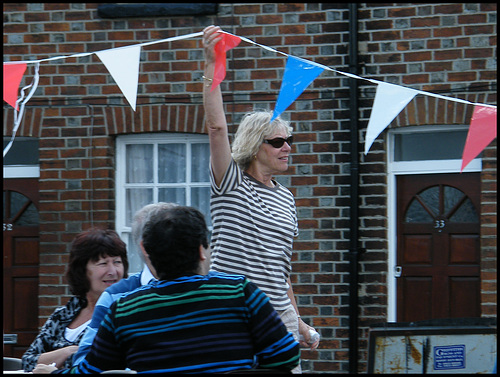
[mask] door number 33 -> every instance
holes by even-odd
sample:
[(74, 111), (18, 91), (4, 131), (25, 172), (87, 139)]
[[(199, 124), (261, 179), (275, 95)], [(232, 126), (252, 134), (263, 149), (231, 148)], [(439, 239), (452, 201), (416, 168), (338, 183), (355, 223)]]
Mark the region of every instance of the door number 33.
[(435, 220), (435, 225), (434, 227), (435, 229), (439, 229), (439, 232), (443, 231), (442, 230), (442, 228), (444, 228), (446, 224), (444, 220)]

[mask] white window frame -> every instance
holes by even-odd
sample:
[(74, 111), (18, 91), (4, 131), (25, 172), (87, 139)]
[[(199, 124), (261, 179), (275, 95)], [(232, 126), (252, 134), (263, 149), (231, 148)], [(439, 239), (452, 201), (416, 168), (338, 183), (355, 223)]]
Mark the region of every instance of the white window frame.
[(40, 178), (40, 170), (38, 165), (11, 165), (3, 167), (3, 179), (12, 178)]
[[(115, 194), (116, 214), (115, 221), (116, 231), (127, 245), (129, 251), (129, 240), (131, 232), (131, 226), (127, 226), (126, 221), (126, 187), (137, 187), (139, 184), (126, 184), (126, 146), (132, 144), (150, 144), (155, 145), (155, 154), (154, 152), (155, 166), (158, 157), (156, 152), (158, 144), (179, 143), (186, 143), (186, 145), (204, 143), (208, 143), (208, 135), (198, 134), (191, 134), (165, 133), (161, 134), (120, 135), (116, 138), (116, 185)], [(191, 197), (189, 188), (198, 187), (210, 187), (210, 181), (193, 183), (185, 182), (174, 185), (177, 187), (186, 187), (186, 205), (191, 205)], [(158, 202), (158, 191), (159, 185), (148, 183), (148, 187), (153, 186), (153, 202)], [(186, 159), (187, 167), (187, 176), (191, 177), (191, 153), (187, 153)], [(129, 273), (139, 272), (143, 266), (132, 262), (129, 269)], [(210, 214), (205, 214), (207, 218), (207, 224), (209, 224), (209, 218)], [(138, 259), (134, 257), (129, 254), (129, 259), (134, 260)]]
[[(15, 178), (40, 178), (40, 169), (39, 164), (22, 164), (14, 163), (10, 165), (3, 165), (3, 175), (4, 179)], [(15, 148), (18, 141), (22, 142), (28, 139), (34, 140), (38, 140), (37, 138), (27, 137), (17, 137), (17, 141), (11, 146)], [(4, 137), (5, 142), (6, 137)]]
[[(388, 277), (387, 281), (388, 287), (388, 322), (396, 322), (397, 318), (397, 283), (395, 273), (395, 269), (397, 265), (397, 210), (396, 205), (397, 201), (396, 180), (396, 176), (401, 175), (460, 173), (462, 159), (434, 160), (408, 161), (394, 161), (395, 141), (395, 135), (407, 133), (426, 133), (440, 131), (446, 132), (467, 130), (469, 126), (461, 125), (457, 126), (443, 125), (437, 125), (435, 126), (422, 126), (406, 127), (388, 130), (387, 139), (387, 161), (388, 177), (387, 181), (388, 205), (387, 211), (388, 223)], [(482, 169), (482, 162), (481, 158), (474, 158), (462, 172), (480, 172)]]

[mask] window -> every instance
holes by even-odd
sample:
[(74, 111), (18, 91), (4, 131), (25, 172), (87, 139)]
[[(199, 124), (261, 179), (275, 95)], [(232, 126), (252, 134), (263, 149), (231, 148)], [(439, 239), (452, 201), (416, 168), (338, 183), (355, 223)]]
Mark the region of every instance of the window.
[[(10, 149), (3, 159), (3, 170), (4, 178), (39, 178), (40, 174), (39, 169), (39, 141), (37, 138), (27, 137), (22, 137), (18, 136), (15, 139)], [(11, 137), (3, 137), (3, 149), (7, 146), (11, 139)]]
[(464, 146), (467, 135), (467, 130), (452, 131), (401, 133), (394, 134), (395, 140), (395, 144), (394, 161), (411, 161), (434, 160), (461, 159)]
[(456, 223), (475, 223), (479, 222), (479, 218), (472, 202), (463, 192), (454, 187), (445, 185), (436, 185), (425, 190), (417, 195), (411, 202), (405, 215), (404, 221), (408, 223), (432, 223), (437, 225), (435, 226), (444, 225), (444, 220)]
[[(28, 165), (35, 166), (39, 164), (39, 142), (37, 138), (25, 137), (20, 137), (18, 136), (13, 143), (9, 151), (4, 158), (3, 161), (4, 166), (7, 165)], [(3, 149), (10, 142), (11, 138), (9, 137), (3, 137)]]
[[(403, 174), (460, 172), (463, 150), (467, 136), (468, 130), (466, 126), (455, 126), (451, 127), (443, 125), (444, 126), (411, 127), (407, 127), (389, 130), (388, 158), (389, 156), (389, 172), (396, 174)], [(468, 165), (464, 171), (481, 171), (481, 154)]]
[(137, 248), (131, 237), (131, 225), (135, 212), (147, 204), (161, 202), (174, 202), (181, 205), (188, 205), (198, 208), (205, 216), (209, 230), (211, 227), (210, 212), (209, 149), (208, 136), (204, 135), (180, 134), (153, 134), (151, 135), (130, 135), (122, 136), (117, 139), (117, 166), (116, 225), (118, 233), (127, 244), (130, 262), (130, 272), (136, 272), (141, 270), (142, 264)]

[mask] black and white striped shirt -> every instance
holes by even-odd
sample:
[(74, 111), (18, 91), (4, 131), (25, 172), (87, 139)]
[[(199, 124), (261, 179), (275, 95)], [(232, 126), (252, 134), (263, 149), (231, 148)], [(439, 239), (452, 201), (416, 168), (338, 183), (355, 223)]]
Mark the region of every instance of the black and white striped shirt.
[(211, 270), (233, 274), (243, 274), (267, 294), (276, 310), (284, 310), (291, 304), (287, 294), (288, 287), (287, 280), (291, 271), (291, 257), (293, 240), (298, 234), (297, 216), (294, 197), (288, 189), (276, 182), (274, 188), (270, 188), (242, 172), (233, 159), (219, 187), (215, 185), (215, 180), (211, 171), (211, 213), (213, 228), (211, 243), (212, 254), (211, 259)]

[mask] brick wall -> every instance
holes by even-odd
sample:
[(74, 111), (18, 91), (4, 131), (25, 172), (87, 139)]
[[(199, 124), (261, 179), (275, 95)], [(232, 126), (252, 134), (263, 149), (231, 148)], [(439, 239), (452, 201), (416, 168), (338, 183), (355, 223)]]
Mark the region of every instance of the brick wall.
[[(91, 225), (114, 226), (114, 192), (115, 136), (128, 133), (157, 132), (204, 132), (201, 99), (202, 52), (199, 38), (150, 46), (142, 48), (137, 111), (133, 112), (99, 59), (91, 56), (41, 64), (40, 86), (28, 106), (18, 135), (40, 137), (41, 250), (39, 315), (41, 325), (57, 305), (63, 305), (69, 296), (62, 276), (67, 260), (66, 249), (75, 234)], [(348, 291), (350, 122), (349, 117), (348, 79), (325, 70), (283, 115), (294, 123), (296, 139), (290, 171), (278, 178), (296, 195), (301, 232), (294, 248), (292, 281), (302, 316), (322, 333), (322, 342), (319, 351), (303, 351), (303, 369), (318, 372), (345, 373), (348, 369)], [(348, 4), (295, 3), (291, 4), (263, 3), (219, 4), (218, 16), (99, 19), (95, 3), (4, 3), (4, 60), (29, 60), (112, 48), (201, 31), (206, 25), (217, 24), (226, 30), (289, 54), (306, 58), (342, 71), (348, 71)], [(361, 4), (359, 8), (360, 76), (485, 103), (496, 103), (496, 4)], [(361, 155), (360, 245), (368, 250), (360, 260), (360, 347), (359, 370), (366, 371), (368, 325), (387, 320), (387, 283), (388, 255), (385, 135), (380, 135), (367, 156)], [(228, 53), (228, 75), (222, 85), (230, 127), (234, 129), (243, 113), (255, 107), (272, 109), (281, 84), (285, 57), (245, 43)], [(483, 316), (496, 316), (496, 140), (484, 152), (482, 180), (482, 298)], [(417, 96), (390, 127), (447, 123), (465, 123), (471, 113), (471, 107)], [(360, 140), (362, 144), (374, 96), (374, 86), (360, 81)], [(4, 135), (10, 135), (12, 110), (4, 111)]]

